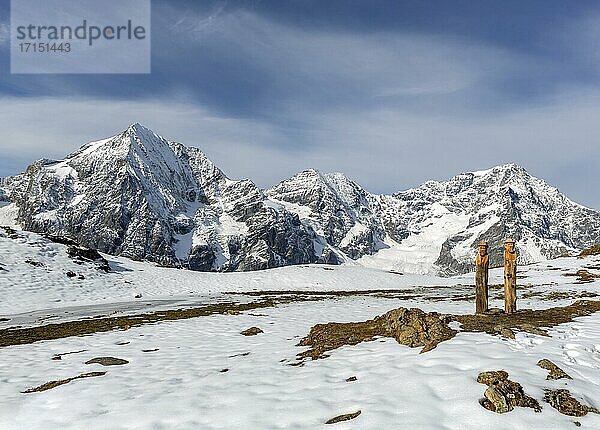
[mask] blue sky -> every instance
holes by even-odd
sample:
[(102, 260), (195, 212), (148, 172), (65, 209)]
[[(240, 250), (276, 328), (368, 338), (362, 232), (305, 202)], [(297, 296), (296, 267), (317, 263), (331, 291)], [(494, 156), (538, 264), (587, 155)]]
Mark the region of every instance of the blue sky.
[(85, 142), (115, 134), (134, 122), (141, 122), (166, 137), (201, 148), (232, 178), (250, 177), (261, 186), (269, 186), (307, 167), (343, 172), (373, 192), (391, 192), (415, 186), (428, 179), (444, 179), (462, 171), (482, 169), (505, 162), (517, 162), (582, 204), (600, 209), (600, 196), (595, 189), (600, 180), (600, 120), (600, 3), (584, 1), (342, 1), (152, 1), (152, 73), (148, 75), (10, 75), (7, 33), (9, 18), (8, 0), (0, 1), (0, 177), (22, 171), (29, 162), (40, 157), (62, 157)]

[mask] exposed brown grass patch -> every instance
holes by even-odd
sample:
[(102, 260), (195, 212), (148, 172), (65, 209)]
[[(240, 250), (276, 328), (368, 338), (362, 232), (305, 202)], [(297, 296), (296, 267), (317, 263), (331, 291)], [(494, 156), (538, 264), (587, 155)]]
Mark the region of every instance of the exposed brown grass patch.
[(105, 372), (89, 372), (91, 373), (86, 373), (78, 375), (78, 376), (61, 380), (51, 381), (36, 387), (25, 390), (23, 393), (30, 393), (46, 391), (68, 383), (78, 379), (103, 376), (107, 373)]
[(580, 300), (570, 305), (539, 310), (522, 310), (512, 314), (497, 313), (482, 315), (463, 315), (439, 314), (435, 312), (427, 313), (415, 308), (411, 309), (399, 308), (370, 320), (359, 322), (318, 324), (312, 327), (309, 333), (297, 346), (310, 346), (309, 349), (298, 354), (298, 360), (326, 358), (328, 352), (346, 345), (355, 345), (381, 337), (393, 337), (401, 344), (412, 347), (423, 346), (422, 352), (426, 352), (436, 347), (439, 343), (452, 338), (457, 332), (447, 325), (452, 321), (460, 321), (462, 331), (471, 332), (483, 332), (493, 335), (506, 336), (514, 330), (548, 336), (546, 329), (571, 321), (576, 317), (585, 316), (600, 311), (600, 301)]
[(594, 282), (595, 279), (600, 278), (600, 275), (592, 273), (585, 269), (581, 269), (574, 273), (567, 273), (563, 274), (563, 276), (570, 277), (577, 277), (577, 283), (587, 283)]

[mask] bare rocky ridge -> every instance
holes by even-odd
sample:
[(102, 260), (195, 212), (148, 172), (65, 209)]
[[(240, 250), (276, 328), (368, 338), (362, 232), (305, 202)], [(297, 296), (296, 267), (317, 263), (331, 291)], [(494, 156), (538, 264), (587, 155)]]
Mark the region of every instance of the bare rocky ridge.
[[(198, 149), (167, 140), (137, 123), (114, 137), (85, 145), (62, 160), (40, 160), (30, 165), (23, 174), (0, 180), (0, 209), (12, 201), (18, 210), (17, 221), (25, 230), (71, 238), (79, 244), (105, 253), (204, 271), (256, 270), (287, 265), (319, 262), (332, 264), (361, 259), (371, 256), (388, 255), (380, 261), (393, 262), (393, 270), (448, 275), (472, 271), (475, 246), (484, 237), (490, 244), (492, 266), (501, 265), (501, 243), (508, 234), (517, 239), (521, 264), (576, 252), (600, 242), (600, 212), (578, 205), (544, 182), (531, 176), (521, 167), (511, 164), (483, 171), (460, 174), (447, 181), (429, 181), (419, 187), (389, 195), (373, 195), (340, 173), (324, 174), (314, 170), (303, 171), (267, 190), (261, 190), (250, 180), (232, 181)], [(416, 248), (425, 255), (413, 257)]]

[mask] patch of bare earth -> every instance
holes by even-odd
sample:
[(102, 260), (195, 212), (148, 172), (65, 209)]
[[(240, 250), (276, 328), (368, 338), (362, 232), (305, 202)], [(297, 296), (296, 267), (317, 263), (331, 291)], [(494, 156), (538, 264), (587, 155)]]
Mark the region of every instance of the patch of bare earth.
[(398, 343), (412, 347), (423, 347), (422, 352), (428, 351), (436, 347), (438, 343), (454, 337), (457, 332), (449, 327), (450, 316), (432, 312), (428, 313), (416, 308), (409, 309), (399, 308), (368, 321), (353, 323), (332, 323), (315, 325), (307, 336), (297, 346), (310, 346), (310, 349), (299, 354), (300, 359), (309, 358), (315, 359), (328, 357), (327, 352), (345, 345), (355, 345), (365, 341), (370, 341), (378, 337), (394, 337)]
[(600, 275), (593, 273), (592, 273), (585, 269), (581, 269), (574, 273), (567, 273), (563, 274), (563, 276), (570, 277), (577, 277), (577, 279), (576, 283), (587, 283), (594, 282), (596, 278), (600, 278)]
[(553, 301), (573, 299), (577, 299), (592, 298), (600, 296), (600, 294), (594, 292), (586, 291), (554, 291), (550, 292), (542, 291), (531, 291), (522, 293), (521, 298), (537, 298), (541, 300), (548, 301)]
[(159, 311), (142, 314), (110, 317), (99, 317), (26, 328), (9, 328), (0, 330), (0, 347), (15, 345), (29, 344), (38, 341), (59, 339), (74, 336), (79, 336), (115, 330), (127, 330), (134, 327), (166, 321), (194, 318), (216, 314), (228, 314), (273, 306), (279, 302), (269, 299), (248, 303), (222, 303), (194, 308)]
[(360, 415), (361, 411), (360, 410), (356, 411), (357, 412), (346, 414), (340, 415), (330, 419), (329, 420), (324, 423), (326, 424), (333, 424), (337, 423), (354, 419)]
[(417, 308), (408, 309), (400, 308), (390, 311), (385, 314), (366, 321), (349, 323), (331, 323), (314, 325), (307, 336), (301, 340), (298, 346), (309, 346), (309, 349), (298, 354), (299, 360), (327, 358), (329, 352), (345, 345), (354, 345), (381, 337), (391, 337), (401, 344), (411, 347), (423, 347), (422, 352), (426, 352), (436, 347), (439, 343), (454, 337), (457, 332), (449, 327), (449, 322), (456, 321), (460, 323), (462, 331), (471, 332), (480, 332), (512, 338), (515, 330), (548, 336), (546, 329), (572, 321), (574, 317), (585, 316), (600, 311), (600, 301), (580, 300), (570, 305), (539, 310), (522, 310), (513, 314), (497, 313), (482, 315), (463, 315), (441, 314), (434, 312), (427, 313)]
[(36, 387), (25, 390), (23, 393), (30, 393), (46, 391), (57, 387), (71, 382), (78, 379), (103, 376), (107, 373), (105, 372), (92, 372), (88, 373), (84, 373), (74, 377), (61, 380), (51, 381)]

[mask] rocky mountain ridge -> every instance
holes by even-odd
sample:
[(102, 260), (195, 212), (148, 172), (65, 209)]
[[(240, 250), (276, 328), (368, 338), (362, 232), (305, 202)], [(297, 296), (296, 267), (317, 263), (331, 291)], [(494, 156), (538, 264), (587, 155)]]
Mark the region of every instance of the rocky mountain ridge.
[(474, 249), (480, 238), (491, 242), (492, 265), (500, 264), (503, 238), (510, 235), (518, 241), (521, 263), (527, 263), (571, 253), (600, 242), (600, 212), (578, 205), (540, 179), (530, 176), (522, 167), (512, 164), (481, 171), (460, 174), (447, 181), (428, 181), (419, 187), (389, 195), (374, 195), (340, 173), (321, 173), (313, 169), (303, 171), (267, 190), (262, 190), (249, 180), (230, 180), (201, 150), (167, 140), (138, 123), (113, 137), (85, 145), (62, 160), (40, 160), (30, 165), (24, 173), (0, 181), (0, 211), (10, 210), (17, 213), (16, 222), (27, 230), (72, 238), (82, 244), (106, 253), (205, 271), (253, 270), (303, 263), (360, 264), (405, 272), (455, 274), (472, 270)]

